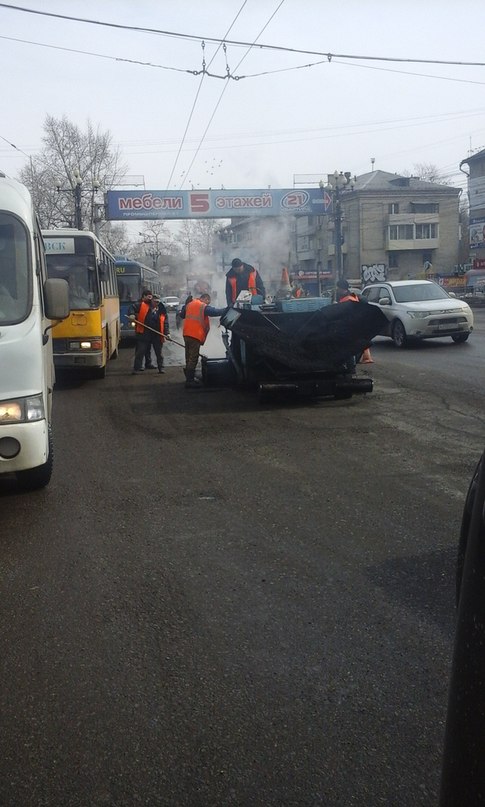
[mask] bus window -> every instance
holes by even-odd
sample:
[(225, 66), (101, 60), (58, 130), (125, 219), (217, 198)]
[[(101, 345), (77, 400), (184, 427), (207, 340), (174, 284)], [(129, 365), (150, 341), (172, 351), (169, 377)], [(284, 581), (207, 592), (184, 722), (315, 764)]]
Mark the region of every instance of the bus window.
[(88, 266), (88, 262), (86, 258), (73, 255), (48, 255), (48, 269), (49, 277), (60, 278), (67, 280), (69, 285), (69, 301), (71, 310), (80, 310), (88, 308), (97, 308), (99, 304), (99, 289), (95, 271)]
[(27, 234), (21, 223), (7, 214), (3, 213), (0, 216), (0, 324), (9, 324), (20, 321), (26, 317), (30, 309), (29, 259)]

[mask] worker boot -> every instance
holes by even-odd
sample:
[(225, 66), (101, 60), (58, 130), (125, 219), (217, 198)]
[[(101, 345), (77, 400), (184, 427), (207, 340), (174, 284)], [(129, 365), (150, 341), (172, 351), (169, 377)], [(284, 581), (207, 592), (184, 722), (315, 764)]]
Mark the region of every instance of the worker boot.
[(195, 370), (191, 370), (185, 369), (185, 374), (186, 378), (185, 387), (187, 389), (193, 389), (200, 388), (200, 383), (198, 379), (195, 379)]

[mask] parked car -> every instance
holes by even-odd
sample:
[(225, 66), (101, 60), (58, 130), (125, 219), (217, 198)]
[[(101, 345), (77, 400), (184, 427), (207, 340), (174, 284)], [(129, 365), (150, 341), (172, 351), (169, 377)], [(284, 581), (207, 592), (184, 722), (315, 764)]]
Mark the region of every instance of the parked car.
[(389, 322), (381, 335), (390, 337), (396, 346), (402, 348), (412, 339), (417, 340), (449, 336), (457, 343), (465, 342), (472, 331), (474, 323), (473, 312), (467, 303), (452, 296), (436, 283), (425, 280), (403, 280), (377, 283), (365, 287), (362, 292), (362, 298), (372, 304), (378, 306)]
[(167, 312), (174, 312), (178, 310), (180, 303), (179, 297), (173, 296), (162, 297), (162, 301), (166, 308)]

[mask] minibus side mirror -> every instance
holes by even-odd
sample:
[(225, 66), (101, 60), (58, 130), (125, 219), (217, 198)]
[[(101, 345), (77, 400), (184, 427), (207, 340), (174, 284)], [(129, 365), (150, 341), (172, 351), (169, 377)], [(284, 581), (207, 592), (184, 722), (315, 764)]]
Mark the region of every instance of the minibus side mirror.
[(69, 288), (66, 280), (58, 278), (50, 278), (45, 281), (44, 288), (45, 313), (47, 318), (51, 320), (62, 320), (68, 317), (70, 312), (69, 301)]

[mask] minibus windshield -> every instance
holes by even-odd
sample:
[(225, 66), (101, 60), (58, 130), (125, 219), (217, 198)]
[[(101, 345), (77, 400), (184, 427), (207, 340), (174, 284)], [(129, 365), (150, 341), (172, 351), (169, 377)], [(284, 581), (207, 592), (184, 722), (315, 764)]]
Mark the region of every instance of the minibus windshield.
[(71, 310), (79, 310), (99, 307), (99, 292), (95, 267), (91, 266), (89, 256), (75, 255), (59, 255), (47, 254), (48, 276), (52, 278), (59, 278), (67, 280), (69, 287), (69, 302)]
[(30, 270), (31, 264), (27, 233), (21, 222), (10, 214), (0, 212), (0, 325), (14, 324), (26, 318), (30, 310)]

